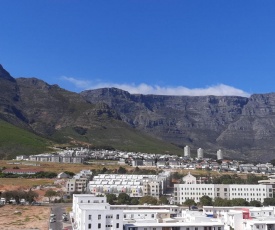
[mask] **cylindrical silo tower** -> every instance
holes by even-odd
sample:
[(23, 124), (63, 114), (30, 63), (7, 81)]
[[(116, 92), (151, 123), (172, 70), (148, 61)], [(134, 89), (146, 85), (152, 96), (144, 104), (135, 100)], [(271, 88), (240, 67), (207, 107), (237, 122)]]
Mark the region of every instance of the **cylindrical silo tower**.
[(223, 159), (223, 153), (221, 149), (220, 148), (217, 152), (217, 160), (219, 160)]
[(197, 149), (197, 158), (202, 159), (204, 156), (204, 150), (202, 148), (198, 148), (200, 149)]
[(184, 156), (186, 157), (190, 157), (190, 147), (189, 146), (185, 146), (184, 149)]

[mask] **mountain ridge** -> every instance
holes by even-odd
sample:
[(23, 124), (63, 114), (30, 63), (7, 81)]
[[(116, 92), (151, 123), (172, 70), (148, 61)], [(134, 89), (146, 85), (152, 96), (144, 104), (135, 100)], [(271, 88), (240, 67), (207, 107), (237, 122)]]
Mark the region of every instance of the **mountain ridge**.
[(273, 140), (275, 136), (275, 93), (261, 94), (254, 94), (249, 97), (231, 96), (174, 96), (133, 94), (117, 88), (104, 88), (84, 91), (80, 93), (75, 93), (61, 88), (57, 85), (51, 85), (37, 78), (13, 78), (0, 64), (0, 119), (44, 137), (60, 143), (69, 143), (73, 141), (89, 144), (110, 145), (134, 151), (141, 145), (145, 151), (147, 146), (152, 145), (149, 149), (159, 152), (156, 146), (162, 146), (163, 152), (174, 152), (180, 154), (184, 145), (190, 145), (193, 151), (201, 146), (207, 153), (214, 154), (219, 149), (224, 150), (226, 156), (233, 158), (235, 157), (260, 161), (269, 160), (275, 158), (275, 149), (273, 145)]

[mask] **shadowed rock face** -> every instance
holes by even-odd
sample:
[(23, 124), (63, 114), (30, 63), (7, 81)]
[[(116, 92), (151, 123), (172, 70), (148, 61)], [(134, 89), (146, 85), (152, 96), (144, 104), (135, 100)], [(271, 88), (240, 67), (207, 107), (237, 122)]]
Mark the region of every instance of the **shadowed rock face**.
[(127, 92), (118, 89), (113, 88), (109, 89), (100, 89), (81, 92), (83, 97), (92, 103), (96, 103), (102, 101), (108, 104), (112, 109), (116, 110), (123, 120), (138, 129), (160, 138), (166, 141), (181, 145), (187, 144), (196, 148), (201, 147), (210, 152), (214, 152), (219, 148), (225, 149), (228, 155), (237, 156), (248, 157), (255, 160), (263, 160), (275, 158), (275, 152), (272, 141), (275, 137), (275, 94), (271, 94), (253, 95), (249, 98), (230, 96), (203, 96), (199, 97), (179, 96), (136, 95), (132, 95)]
[(275, 136), (275, 93), (254, 95), (249, 98), (230, 96), (225, 97), (209, 96), (194, 97), (180, 96), (137, 95), (115, 88), (108, 88), (85, 91), (79, 94), (67, 91), (55, 85), (50, 85), (36, 78), (24, 78), (14, 79), (0, 64), (0, 118), (16, 125), (47, 137), (51, 137), (63, 129), (70, 128), (77, 135), (83, 137), (96, 127), (118, 127), (126, 123), (135, 129), (167, 142), (181, 146), (190, 145), (194, 150), (200, 147), (209, 153), (214, 153), (220, 148), (225, 150), (227, 156), (263, 161), (275, 158), (275, 149), (273, 144)]

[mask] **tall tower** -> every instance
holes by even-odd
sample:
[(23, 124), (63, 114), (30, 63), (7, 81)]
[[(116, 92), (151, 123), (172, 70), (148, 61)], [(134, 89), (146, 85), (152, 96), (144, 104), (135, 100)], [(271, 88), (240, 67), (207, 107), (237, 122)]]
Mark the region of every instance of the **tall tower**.
[(184, 149), (184, 156), (186, 157), (190, 157), (190, 147), (189, 146), (185, 146)]
[(217, 160), (219, 160), (223, 159), (223, 153), (221, 149), (220, 148), (217, 152)]
[(202, 159), (204, 156), (204, 150), (201, 148), (200, 147), (197, 151), (197, 157), (198, 159)]

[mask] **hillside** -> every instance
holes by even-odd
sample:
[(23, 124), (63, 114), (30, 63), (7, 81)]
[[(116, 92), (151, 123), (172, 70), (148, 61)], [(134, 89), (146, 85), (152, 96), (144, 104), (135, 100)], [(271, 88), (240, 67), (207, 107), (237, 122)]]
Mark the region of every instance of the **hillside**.
[(45, 82), (35, 78), (22, 78), (14, 79), (0, 64), (0, 119), (19, 128), (59, 144), (97, 146), (108, 146), (123, 150), (159, 153), (171, 153), (182, 154), (184, 145), (191, 145), (193, 155), (199, 147), (203, 148), (207, 154), (215, 154), (218, 149), (223, 149), (227, 157), (247, 159), (257, 161), (266, 161), (275, 158), (275, 149), (273, 143), (275, 135), (275, 93), (253, 95), (249, 98), (233, 96), (202, 96), (198, 97), (184, 96), (168, 96), (132, 94), (116, 88), (108, 88), (85, 91), (79, 94), (65, 90), (56, 85), (50, 85)]
[[(0, 105), (0, 118), (11, 124), (45, 138), (51, 140), (56, 144), (75, 145), (81, 145), (97, 147), (103, 147), (107, 146), (123, 150), (161, 153), (170, 152), (179, 154), (183, 151), (176, 146), (162, 141), (144, 134), (122, 121), (119, 115), (106, 104), (100, 102), (92, 104), (88, 102), (79, 94), (67, 91), (56, 85), (50, 85), (36, 78), (19, 78), (14, 80), (6, 71), (2, 70), (5, 74), (0, 75), (0, 80), (6, 84), (0, 84), (0, 93), (6, 105)], [(42, 152), (34, 148), (34, 152)], [(7, 155), (16, 151), (11, 152), (7, 151)], [(9, 88), (5, 86), (9, 83)], [(21, 154), (19, 150), (16, 154)]]
[(49, 151), (48, 145), (49, 146), (51, 145), (50, 141), (49, 141), (34, 134), (28, 131), (21, 129), (10, 124), (2, 120), (0, 120), (0, 159), (8, 159), (13, 158), (17, 155), (27, 155), (39, 153)]

